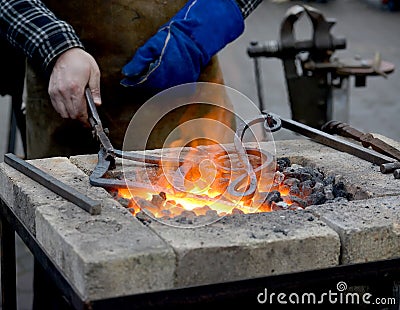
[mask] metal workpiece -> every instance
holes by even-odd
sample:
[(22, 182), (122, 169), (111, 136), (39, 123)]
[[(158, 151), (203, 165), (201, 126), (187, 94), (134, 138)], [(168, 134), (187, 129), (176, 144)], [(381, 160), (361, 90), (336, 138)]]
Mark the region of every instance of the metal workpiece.
[[(115, 149), (113, 150), (114, 156), (111, 161), (105, 148), (101, 146), (98, 155), (98, 161), (89, 178), (90, 184), (93, 186), (111, 189), (122, 188), (143, 188), (151, 190), (157, 187), (131, 181), (107, 178), (106, 175), (108, 171), (115, 168), (115, 159), (119, 158), (136, 162), (145, 164), (161, 166), (163, 164), (172, 164), (180, 166), (184, 163), (184, 158), (173, 158), (164, 156), (160, 156), (131, 152), (127, 152)], [(163, 189), (159, 187), (159, 191), (163, 191)]]
[(85, 211), (93, 215), (99, 215), (101, 212), (101, 203), (98, 201), (92, 199), (81, 193), (74, 188), (64, 183), (45, 172), (13, 154), (9, 153), (4, 155), (4, 162), (37, 182), (60, 196), (73, 203)]

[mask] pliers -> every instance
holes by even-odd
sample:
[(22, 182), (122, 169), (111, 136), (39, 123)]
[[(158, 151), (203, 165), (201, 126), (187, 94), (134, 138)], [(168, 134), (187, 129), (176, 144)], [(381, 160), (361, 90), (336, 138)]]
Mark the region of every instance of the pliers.
[[(124, 152), (114, 148), (108, 136), (108, 129), (104, 128), (96, 108), (90, 89), (86, 87), (85, 92), (85, 96), (88, 106), (88, 119), (93, 131), (93, 136), (97, 139), (100, 144), (100, 149), (98, 153), (98, 162), (89, 178), (91, 185), (107, 188), (146, 188), (149, 186), (136, 182), (129, 182), (122, 180), (112, 179), (108, 179), (103, 176), (110, 170), (115, 169), (116, 165), (116, 158), (120, 158), (145, 163), (159, 165), (162, 163), (171, 163), (181, 165), (183, 164), (183, 159), (179, 158), (178, 159), (130, 152)], [(155, 189), (153, 185), (151, 189)]]

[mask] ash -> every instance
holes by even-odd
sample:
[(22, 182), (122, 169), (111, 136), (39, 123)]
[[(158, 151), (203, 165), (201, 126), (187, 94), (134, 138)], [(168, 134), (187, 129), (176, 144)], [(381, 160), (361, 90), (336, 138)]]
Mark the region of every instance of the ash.
[[(295, 164), (291, 164), (290, 159), (285, 157), (277, 159), (277, 170), (274, 177), (274, 182), (270, 192), (266, 193), (264, 203), (273, 210), (278, 210), (287, 209), (296, 210), (303, 209), (309, 206), (351, 200), (352, 196), (346, 189), (343, 182), (336, 182), (335, 176), (327, 176), (317, 168)], [(288, 193), (285, 195), (280, 193)]]

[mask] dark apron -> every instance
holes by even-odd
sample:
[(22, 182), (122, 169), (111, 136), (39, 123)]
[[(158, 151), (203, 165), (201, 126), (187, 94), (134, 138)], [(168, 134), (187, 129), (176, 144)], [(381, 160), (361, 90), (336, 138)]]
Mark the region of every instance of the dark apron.
[[(101, 71), (101, 88), (102, 104), (99, 108), (99, 113), (104, 126), (108, 128), (110, 132), (109, 137), (115, 148), (122, 149), (123, 139), (128, 125), (135, 111), (152, 95), (132, 88), (126, 88), (120, 85), (122, 67), (131, 59), (137, 48), (144, 44), (157, 30), (160, 26), (166, 22), (185, 4), (186, 0), (163, 1), (147, 0), (83, 1), (79, 0), (65, 1), (44, 1), (58, 18), (65, 20), (72, 25), (85, 47), (86, 51), (96, 59)], [(42, 77), (29, 67), (27, 71), (26, 106), (27, 130), (27, 158), (36, 158), (97, 153), (99, 146), (92, 136), (90, 129), (84, 128), (78, 121), (62, 119), (52, 106), (48, 94), (48, 81)], [(172, 129), (176, 127), (184, 114), (189, 114), (194, 118), (210, 114), (210, 105), (200, 105), (195, 109), (191, 106), (183, 107), (168, 115), (157, 128), (157, 132), (151, 136), (147, 144), (149, 149), (162, 147), (164, 139)], [(202, 74), (200, 80), (223, 84), (222, 73), (216, 55)], [(230, 126), (234, 126), (233, 116), (225, 111), (219, 111), (217, 114), (221, 121)]]

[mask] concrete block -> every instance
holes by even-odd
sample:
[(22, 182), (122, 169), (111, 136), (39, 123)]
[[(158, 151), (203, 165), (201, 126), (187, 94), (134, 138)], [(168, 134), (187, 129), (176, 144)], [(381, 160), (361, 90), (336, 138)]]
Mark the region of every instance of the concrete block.
[(395, 180), (392, 174), (382, 174), (379, 169), (379, 166), (344, 152), (340, 152), (333, 149), (313, 142), (308, 140), (287, 140), (276, 142), (277, 156), (285, 156), (290, 158), (294, 162), (303, 165), (308, 165), (318, 168), (327, 175), (331, 175), (335, 176), (336, 181), (341, 181), (345, 184), (346, 190), (352, 194), (354, 199), (366, 199), (376, 197), (394, 196), (400, 194), (400, 179)]
[(307, 208), (311, 211), (320, 219), (339, 234), (341, 242), (341, 264), (358, 263), (382, 260), (400, 257), (400, 196), (396, 197), (390, 197), (356, 201), (332, 205), (328, 204), (320, 206), (314, 206)]
[(30, 161), (30, 163), (41, 169), (61, 181), (70, 186), (74, 188), (83, 194), (93, 199), (102, 199), (110, 197), (109, 193), (104, 189), (99, 187), (94, 187), (90, 185), (88, 176), (80, 169), (70, 162), (68, 158), (53, 157), (55, 158), (39, 159)]
[(60, 269), (83, 299), (95, 299), (119, 296), (172, 288), (175, 269), (175, 256), (171, 248), (153, 232), (141, 223), (114, 200), (104, 189), (92, 187), (86, 175), (66, 158), (50, 158), (30, 161), (30, 163), (91, 198), (102, 201), (102, 215), (93, 216), (27, 177), (4, 163), (0, 164), (0, 191), (2, 199), (15, 211), (18, 216), (36, 236), (39, 243)]
[[(302, 158), (307, 157), (311, 154), (322, 154), (324, 157), (331, 153), (336, 151), (329, 147), (312, 141), (309, 139), (297, 139), (293, 140), (281, 140), (275, 141), (276, 155), (278, 157), (291, 157), (295, 162), (297, 158)], [(264, 143), (261, 144), (263, 147)]]
[[(51, 206), (66, 201), (64, 199), (25, 175), (4, 163), (0, 163), (0, 195), (5, 202), (10, 207), (34, 235), (35, 233), (35, 209), (40, 206), (45, 205)], [(89, 181), (87, 176), (66, 158), (60, 157), (54, 157), (54, 158), (30, 160), (28, 162), (61, 181), (73, 187), (82, 193), (93, 199), (103, 199), (111, 196), (103, 189), (90, 186)], [(75, 208), (83, 212), (76, 206), (71, 203), (71, 208)]]
[(276, 211), (277, 212), (228, 216), (210, 225), (194, 228), (179, 228), (165, 225), (153, 220), (148, 226), (173, 247), (176, 254), (176, 274), (175, 283), (176, 287), (224, 282), (263, 276), (334, 266), (339, 263), (340, 245), (338, 235), (325, 224), (317, 219), (310, 212)]
[(103, 201), (104, 207), (101, 215), (93, 216), (86, 213), (74, 213), (68, 202), (53, 207), (45, 206), (37, 209), (36, 214), (37, 238), (48, 254), (56, 263), (84, 299), (94, 300), (104, 298), (121, 296), (172, 288), (175, 269), (175, 257), (171, 248), (153, 232), (141, 223), (126, 210), (119, 206), (117, 202), (110, 198)]
[(40, 206), (45, 205), (51, 205), (62, 202), (62, 198), (52, 192), (18, 171), (4, 163), (0, 163), (0, 196), (2, 199), (10, 208), (33, 235), (35, 235), (35, 209)]

